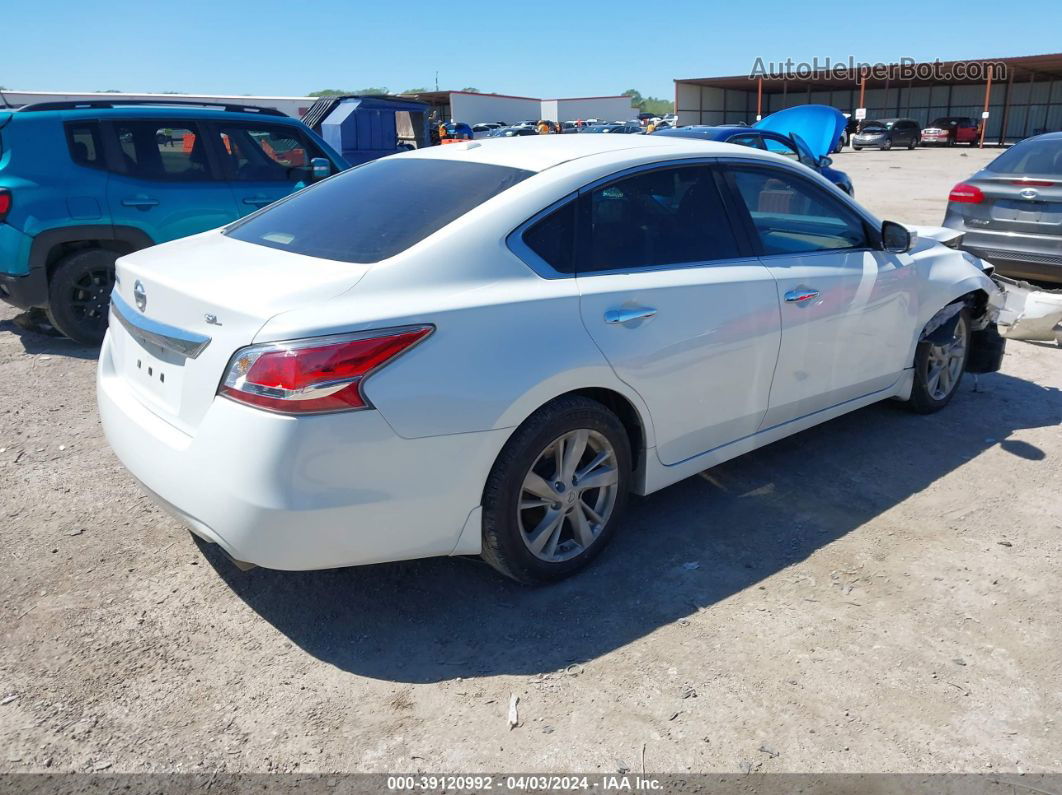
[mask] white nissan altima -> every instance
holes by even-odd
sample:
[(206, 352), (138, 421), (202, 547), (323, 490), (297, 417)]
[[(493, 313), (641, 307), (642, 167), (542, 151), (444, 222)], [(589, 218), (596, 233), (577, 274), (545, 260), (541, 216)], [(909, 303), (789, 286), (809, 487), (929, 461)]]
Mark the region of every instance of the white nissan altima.
[(98, 365), (98, 401), (106, 437), (125, 466), (196, 534), (222, 547), (237, 562), (281, 569), (315, 569), (439, 555), (481, 555), (501, 572), (524, 582), (557, 579), (578, 570), (599, 552), (617, 528), (628, 493), (647, 494), (742, 453), (882, 399), (898, 398), (922, 413), (941, 408), (953, 398), (963, 373), (997, 370), (1003, 349), (993, 321), (1002, 295), (980, 261), (940, 242), (944, 230), (911, 230), (874, 217), (815, 173), (780, 156), (743, 147), (677, 138), (583, 135), (466, 142), (396, 155), (339, 174), (224, 228), (128, 255), (118, 260), (110, 326)]

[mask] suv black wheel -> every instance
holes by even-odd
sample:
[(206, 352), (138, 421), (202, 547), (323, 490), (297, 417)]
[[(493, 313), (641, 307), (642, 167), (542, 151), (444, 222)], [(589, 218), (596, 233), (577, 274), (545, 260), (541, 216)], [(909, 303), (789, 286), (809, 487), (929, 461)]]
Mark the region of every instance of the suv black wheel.
[(68, 255), (60, 260), (50, 279), (48, 315), (54, 327), (66, 336), (77, 342), (87, 345), (100, 345), (107, 329), (110, 294), (114, 284), (114, 264), (118, 254), (104, 249), (85, 249)]
[(576, 396), (557, 399), (531, 416), (512, 436), (499, 455), (485, 485), (483, 503), (483, 558), (501, 573), (526, 584), (565, 578), (585, 566), (608, 542), (625, 505), (632, 471), (630, 444), (625, 429), (613, 413), (596, 401)]

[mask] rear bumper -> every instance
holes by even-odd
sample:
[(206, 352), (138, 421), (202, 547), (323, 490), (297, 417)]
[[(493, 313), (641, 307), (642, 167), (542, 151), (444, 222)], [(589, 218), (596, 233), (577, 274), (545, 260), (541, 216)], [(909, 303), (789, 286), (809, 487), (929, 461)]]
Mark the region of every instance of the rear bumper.
[(950, 204), (943, 225), (963, 232), (962, 249), (993, 264), (998, 274), (1025, 279), (1062, 282), (1062, 236), (1022, 234), (995, 231), (973, 224), (967, 224), (964, 216)]
[(460, 534), (479, 505), (486, 477), (509, 433), (506, 429), (414, 439), (399, 438), (377, 410), (292, 418), (257, 410), (216, 397), (193, 436), (183, 433), (144, 406), (115, 371), (111, 348), (111, 331), (101, 349), (97, 381), (97, 396), (104, 435), (121, 462), (162, 504), (201, 537), (222, 547), (231, 558), (269, 568), (292, 570), (318, 569), (475, 551)]
[(13, 275), (0, 273), (0, 299), (21, 309), (28, 309), (34, 307), (46, 307), (48, 303), (48, 284), (45, 270), (41, 268), (32, 270), (26, 275)]

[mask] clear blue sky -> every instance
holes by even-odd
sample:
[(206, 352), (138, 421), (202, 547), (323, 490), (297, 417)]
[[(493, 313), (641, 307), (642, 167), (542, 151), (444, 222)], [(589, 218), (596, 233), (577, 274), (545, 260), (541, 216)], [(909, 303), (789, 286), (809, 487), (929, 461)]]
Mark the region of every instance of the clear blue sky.
[(563, 0), (469, 0), (426, 2), (419, 0), (172, 0), (163, 3), (140, 0), (0, 0), (0, 84), (11, 89), (173, 91), (194, 93), (300, 95), (316, 89), (384, 86), (394, 91), (434, 84), (437, 69), (441, 88), (475, 87), (483, 91), (545, 97), (614, 94), (633, 87), (646, 95), (673, 97), (673, 78), (747, 73), (758, 55), (767, 61), (810, 60), (813, 56), (894, 62), (903, 57), (946, 60), (1062, 51), (1062, 0), (1026, 0), (1011, 4), (985, 0), (868, 4), (843, 0), (763, 0), (716, 2), (709, 0)]

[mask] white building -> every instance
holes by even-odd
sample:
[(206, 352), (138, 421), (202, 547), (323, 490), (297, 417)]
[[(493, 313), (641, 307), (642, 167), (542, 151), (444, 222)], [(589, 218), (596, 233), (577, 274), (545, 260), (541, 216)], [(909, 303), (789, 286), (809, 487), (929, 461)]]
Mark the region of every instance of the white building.
[(593, 118), (605, 121), (623, 121), (636, 117), (637, 113), (628, 96), (610, 96), (543, 99), (539, 98), (460, 91), (438, 91), (410, 95), (431, 105), (433, 110), (438, 112), (440, 118), (473, 124), (480, 122), (502, 122), (512, 125), (521, 121), (545, 119), (555, 121), (570, 121)]

